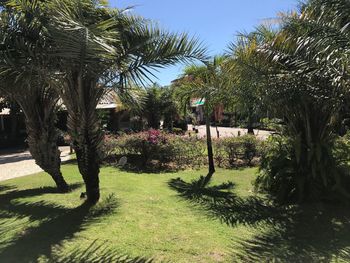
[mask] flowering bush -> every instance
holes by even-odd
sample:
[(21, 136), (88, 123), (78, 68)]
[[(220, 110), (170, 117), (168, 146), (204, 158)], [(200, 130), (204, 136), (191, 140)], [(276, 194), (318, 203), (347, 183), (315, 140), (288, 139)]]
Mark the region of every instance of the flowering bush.
[(150, 130), (142, 132), (122, 135), (117, 137), (115, 136), (106, 136), (104, 143), (103, 150), (105, 158), (112, 155), (117, 155), (128, 156), (129, 158), (136, 157), (141, 160), (143, 166), (147, 166), (152, 161), (157, 161), (161, 164), (173, 163), (178, 169), (186, 166), (197, 167), (201, 166), (205, 161), (205, 141), (194, 137), (183, 137), (172, 134), (165, 133), (158, 130)]
[[(185, 136), (179, 136), (172, 134), (162, 132), (158, 130), (151, 130), (142, 132), (122, 135), (117, 137), (115, 136), (106, 136), (103, 150), (106, 156), (116, 155), (121, 156), (127, 156), (129, 160), (134, 159), (140, 160), (143, 167), (147, 167), (154, 161), (161, 165), (168, 164), (172, 164), (176, 169), (187, 167), (198, 168), (207, 163), (206, 147), (206, 143), (205, 139), (198, 138), (194, 136), (189, 137)], [(259, 149), (260, 141), (253, 136), (247, 135), (239, 137), (218, 139), (213, 143), (215, 163), (220, 167), (235, 167), (243, 164), (250, 165), (253, 159), (259, 156)]]

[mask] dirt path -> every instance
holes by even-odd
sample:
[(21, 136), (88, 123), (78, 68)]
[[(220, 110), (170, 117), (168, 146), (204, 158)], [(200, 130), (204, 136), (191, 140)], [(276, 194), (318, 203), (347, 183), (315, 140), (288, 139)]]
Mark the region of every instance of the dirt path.
[[(36, 165), (34, 160), (30, 154), (28, 150), (24, 152), (3, 154), (0, 155), (0, 181), (2, 181), (10, 179), (24, 176), (35, 173), (41, 172), (43, 170), (38, 166)], [(69, 150), (69, 146), (67, 147), (60, 147), (61, 153), (61, 160), (66, 161), (70, 159)]]

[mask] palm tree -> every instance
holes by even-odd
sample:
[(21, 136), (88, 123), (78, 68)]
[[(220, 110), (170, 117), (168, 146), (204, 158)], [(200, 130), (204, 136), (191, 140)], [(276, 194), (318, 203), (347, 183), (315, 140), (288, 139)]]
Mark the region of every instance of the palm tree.
[(78, 165), (86, 186), (87, 201), (93, 204), (97, 202), (100, 196), (99, 183), (100, 152), (103, 135), (100, 127), (95, 108), (99, 100), (105, 91), (105, 87), (111, 87), (123, 93), (127, 93), (130, 87), (136, 84), (144, 84), (153, 73), (149, 70), (160, 68), (179, 62), (184, 62), (198, 58), (203, 58), (204, 50), (195, 39), (190, 39), (186, 34), (180, 35), (172, 34), (162, 30), (143, 18), (126, 14), (123, 10), (107, 8), (102, 1), (77, 0), (67, 1), (54, 1), (47, 4), (51, 21), (49, 33), (54, 43), (54, 49), (51, 54), (58, 67), (54, 75), (53, 82), (68, 111), (68, 128), (74, 143), (74, 147), (77, 155)]
[(185, 69), (185, 71), (181, 79), (177, 81), (176, 85), (178, 86), (178, 96), (188, 98), (195, 97), (205, 101), (204, 108), (206, 123), (206, 137), (207, 143), (208, 165), (208, 175), (203, 179), (202, 186), (206, 186), (210, 181), (215, 172), (215, 168), (213, 154), (212, 140), (210, 128), (211, 119), (215, 106), (222, 104), (226, 104), (230, 103), (229, 83), (230, 83), (226, 69), (225, 58), (223, 57), (214, 57), (212, 61), (206, 61), (204, 66), (193, 65)]
[[(288, 184), (280, 185), (279, 191), (286, 192), (285, 197), (289, 198), (292, 196), (300, 201), (311, 199), (320, 198), (327, 192), (334, 191), (349, 197), (342, 185), (344, 170), (340, 167), (333, 153), (335, 143), (334, 136), (334, 120), (343, 104), (343, 99), (348, 91), (348, 40), (346, 30), (346, 26), (349, 20), (343, 20), (340, 24), (326, 14), (340, 14), (334, 17), (340, 17), (344, 10), (339, 9), (335, 10), (333, 4), (342, 2), (349, 7), (348, 1), (312, 1), (303, 7), (300, 15), (295, 14), (285, 18), (280, 31), (273, 41), (268, 41), (258, 47), (256, 51), (265, 61), (268, 66), (266, 73), (269, 88), (265, 90), (265, 97), (271, 107), (286, 119), (287, 129), (287, 134), (291, 140), (294, 150), (290, 164), (294, 172)], [(279, 178), (282, 176), (272, 175), (271, 178)]]
[[(13, 98), (20, 106), (25, 116), (28, 143), (30, 152), (38, 165), (53, 178), (59, 191), (64, 192), (68, 191), (68, 186), (61, 173), (60, 168), (60, 152), (57, 145), (58, 134), (55, 124), (57, 107), (58, 95), (48, 84), (43, 76), (39, 74), (38, 69), (39, 65), (44, 63), (37, 56), (35, 62), (29, 54), (37, 54), (43, 48), (40, 40), (40, 36), (42, 28), (32, 20), (30, 16), (23, 16), (15, 11), (16, 5), (9, 3), (3, 7), (6, 9), (1, 12), (0, 29), (1, 44), (0, 49), (1, 58), (0, 65), (0, 89), (4, 94)], [(29, 1), (21, 3), (32, 11), (31, 12), (37, 11), (35, 5), (29, 5)]]
[(247, 116), (247, 124), (248, 134), (254, 134), (253, 125), (254, 119), (256, 119), (263, 107), (261, 92), (264, 87), (266, 87), (266, 80), (263, 78), (265, 65), (257, 55), (256, 52), (256, 48), (261, 44), (263, 44), (267, 41), (273, 39), (275, 32), (264, 26), (259, 26), (255, 32), (247, 34), (239, 34), (235, 42), (232, 42), (229, 46), (228, 58), (227, 62), (231, 78), (232, 92), (235, 99), (235, 105), (239, 110), (242, 113)]

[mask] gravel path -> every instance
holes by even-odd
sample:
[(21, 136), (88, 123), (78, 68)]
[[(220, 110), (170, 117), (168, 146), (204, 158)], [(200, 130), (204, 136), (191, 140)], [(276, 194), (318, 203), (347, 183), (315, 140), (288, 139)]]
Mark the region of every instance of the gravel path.
[[(20, 152), (7, 154), (0, 154), (0, 181), (2, 181), (18, 177), (20, 177), (35, 173), (41, 172), (43, 170), (38, 166), (36, 165), (34, 160), (30, 154), (28, 150), (24, 152)], [(70, 159), (69, 151), (69, 147), (63, 146), (65, 147), (60, 147), (61, 153), (61, 160), (66, 161)]]
[[(232, 137), (237, 136), (240, 131), (241, 136), (247, 134), (247, 129), (238, 128), (224, 127), (218, 127), (220, 138), (223, 137)], [(263, 130), (254, 130), (254, 134), (259, 138), (262, 139), (266, 139), (271, 133), (271, 132)], [(206, 134), (206, 129), (205, 125), (195, 126), (198, 130), (198, 135), (203, 138)], [(211, 127), (211, 132), (212, 138), (216, 138), (217, 136), (216, 129), (215, 127)], [(189, 130), (192, 130), (192, 125), (188, 125)]]

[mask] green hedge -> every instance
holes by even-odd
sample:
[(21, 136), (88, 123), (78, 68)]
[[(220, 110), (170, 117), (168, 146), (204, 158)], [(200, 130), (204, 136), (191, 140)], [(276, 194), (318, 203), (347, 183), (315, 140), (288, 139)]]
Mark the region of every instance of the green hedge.
[[(161, 164), (167, 164), (171, 163), (177, 168), (186, 168), (184, 167), (198, 168), (207, 164), (206, 140), (198, 138), (195, 136), (180, 136), (173, 134), (165, 133), (155, 130), (151, 130), (145, 132), (126, 134), (119, 136), (106, 136), (103, 150), (105, 159), (114, 159), (108, 157), (116, 156), (138, 157), (142, 165), (146, 167), (153, 161), (157, 161)], [(213, 140), (214, 156), (216, 165), (220, 167), (236, 167), (244, 165), (251, 165), (259, 156), (261, 142), (253, 136), (249, 135), (239, 137), (218, 139)]]

